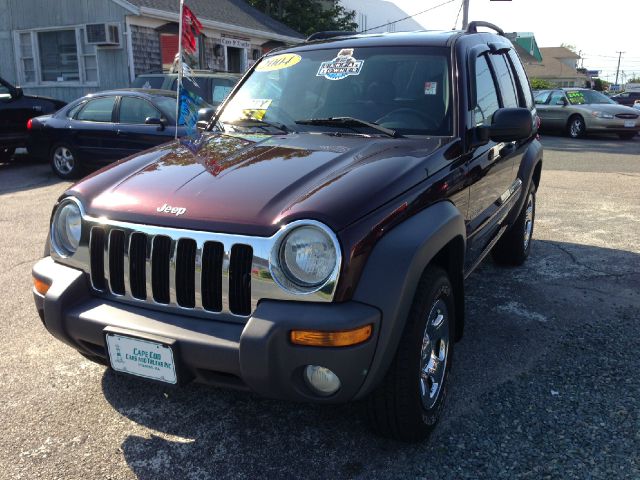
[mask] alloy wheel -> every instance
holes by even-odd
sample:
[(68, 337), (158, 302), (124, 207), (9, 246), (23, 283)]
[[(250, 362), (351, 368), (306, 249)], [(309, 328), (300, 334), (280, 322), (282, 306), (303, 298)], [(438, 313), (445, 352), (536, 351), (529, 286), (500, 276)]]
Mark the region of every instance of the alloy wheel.
[(419, 382), (421, 402), (425, 410), (429, 410), (434, 406), (442, 391), (449, 350), (449, 312), (446, 302), (440, 297), (434, 303), (430, 309), (423, 337), (420, 359)]
[(74, 168), (75, 164), (75, 160), (73, 154), (70, 149), (64, 146), (60, 146), (55, 149), (53, 157), (54, 159), (54, 164), (56, 168), (61, 174), (66, 175), (70, 173)]

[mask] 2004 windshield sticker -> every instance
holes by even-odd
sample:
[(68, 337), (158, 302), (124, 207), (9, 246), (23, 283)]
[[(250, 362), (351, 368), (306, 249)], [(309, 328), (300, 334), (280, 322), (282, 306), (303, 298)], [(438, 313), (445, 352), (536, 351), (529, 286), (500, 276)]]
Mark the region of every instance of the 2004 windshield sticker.
[(320, 76), (330, 80), (341, 80), (352, 75), (359, 75), (362, 69), (365, 60), (357, 60), (354, 56), (354, 49), (342, 49), (335, 58), (329, 61), (322, 62), (316, 76)]

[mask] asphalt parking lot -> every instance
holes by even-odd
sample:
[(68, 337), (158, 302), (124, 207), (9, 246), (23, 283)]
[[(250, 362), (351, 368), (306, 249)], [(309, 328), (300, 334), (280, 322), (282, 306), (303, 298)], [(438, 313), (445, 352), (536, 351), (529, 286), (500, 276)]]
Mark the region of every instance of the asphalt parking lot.
[(360, 404), (324, 407), (263, 399), (252, 395), (192, 385), (178, 391), (123, 378), (87, 360), (46, 333), (32, 304), (30, 267), (41, 255), (52, 204), (68, 184), (53, 177), (48, 166), (23, 156), (0, 166), (0, 339), (0, 479), (100, 479), (312, 478), (640, 478), (640, 137), (625, 142), (611, 136), (574, 140), (545, 134), (545, 161), (538, 201), (532, 256), (523, 268), (503, 269), (488, 260), (467, 280), (467, 326), (464, 339), (456, 346), (454, 367), (445, 418), (427, 443), (409, 445), (377, 438), (367, 429)]

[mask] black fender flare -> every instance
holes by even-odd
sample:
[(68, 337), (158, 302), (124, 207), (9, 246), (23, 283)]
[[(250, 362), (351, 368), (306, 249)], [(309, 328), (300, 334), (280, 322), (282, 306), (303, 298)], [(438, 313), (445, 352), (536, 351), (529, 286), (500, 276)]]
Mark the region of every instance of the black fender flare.
[(464, 320), (464, 301), (463, 274), (464, 256), (466, 249), (466, 232), (463, 214), (449, 201), (442, 201), (426, 208), (394, 228), (378, 241), (368, 259), (357, 287), (354, 293), (353, 300), (377, 307), (382, 313), (382, 317), (376, 350), (366, 379), (356, 397), (361, 398), (370, 392), (382, 380), (394, 357), (415, 295), (418, 283), (425, 269), (438, 253), (453, 240), (457, 240), (456, 264), (460, 270), (451, 279), (456, 299), (457, 338), (461, 337)]
[[(522, 186), (520, 196), (516, 204), (511, 210), (507, 219), (508, 225), (512, 225), (515, 221), (522, 208), (536, 169), (539, 164), (542, 169), (543, 153), (543, 149), (542, 145), (539, 141), (534, 139), (529, 145), (524, 155), (520, 164), (517, 176), (522, 182)], [(536, 179), (539, 183), (540, 178)]]

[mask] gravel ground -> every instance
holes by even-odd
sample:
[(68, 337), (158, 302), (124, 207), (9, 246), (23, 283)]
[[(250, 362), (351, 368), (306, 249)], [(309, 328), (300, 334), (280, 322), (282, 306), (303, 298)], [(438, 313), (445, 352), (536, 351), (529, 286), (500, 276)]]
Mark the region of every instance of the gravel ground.
[(263, 399), (252, 395), (194, 385), (176, 391), (118, 376), (88, 361), (46, 333), (32, 305), (30, 269), (41, 253), (53, 201), (69, 184), (53, 179), (47, 166), (22, 157), (0, 167), (0, 283), (5, 287), (0, 300), (0, 418), (4, 419), (0, 442), (0, 479), (45, 479), (306, 478), (640, 478), (640, 367), (638, 333), (640, 325), (640, 137), (628, 143), (605, 137), (576, 141), (545, 135), (545, 166), (540, 190), (532, 256), (525, 266), (514, 270), (495, 267), (489, 259), (467, 280), (468, 320), (464, 339), (458, 344), (445, 418), (427, 443), (408, 445), (374, 437), (367, 428), (360, 404), (322, 407)]

